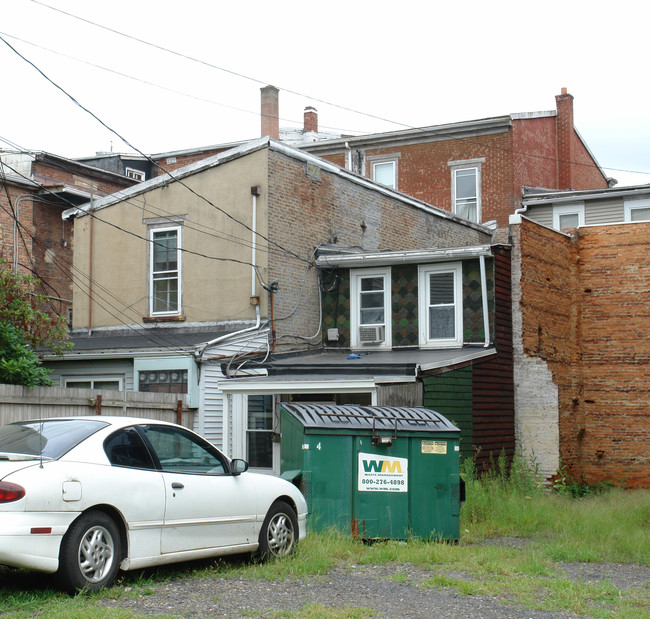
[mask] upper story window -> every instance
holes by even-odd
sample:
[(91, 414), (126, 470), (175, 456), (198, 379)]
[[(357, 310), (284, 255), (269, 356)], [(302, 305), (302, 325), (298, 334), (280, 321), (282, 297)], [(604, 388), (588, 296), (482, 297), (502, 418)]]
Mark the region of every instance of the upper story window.
[(419, 267), (418, 293), (419, 305), (419, 337), (420, 347), (425, 348), (462, 346), (463, 341), (462, 324), (462, 267), (460, 263), (446, 264), (423, 265)]
[(393, 189), (397, 189), (397, 173), (398, 167), (397, 165), (399, 153), (396, 154), (373, 156), (368, 157), (368, 161), (371, 168), (372, 179), (376, 182)]
[(625, 200), (624, 204), (625, 222), (646, 221), (650, 221), (650, 199), (646, 198), (641, 199)]
[(125, 175), (130, 178), (140, 181), (145, 181), (145, 172), (132, 168), (126, 167), (125, 171)]
[(358, 348), (391, 349), (390, 279), (390, 269), (385, 269), (370, 269), (351, 272), (351, 347)]
[(481, 159), (462, 161), (456, 161), (447, 163), (451, 169), (451, 175), (452, 209), (454, 213), (461, 217), (477, 223), (481, 223), (481, 164), (485, 159)]
[(150, 309), (151, 315), (177, 315), (181, 313), (181, 227), (161, 228), (151, 230), (150, 275)]
[(558, 206), (553, 206), (553, 227), (557, 230), (565, 230), (577, 228), (585, 225), (585, 218), (584, 203), (575, 203)]

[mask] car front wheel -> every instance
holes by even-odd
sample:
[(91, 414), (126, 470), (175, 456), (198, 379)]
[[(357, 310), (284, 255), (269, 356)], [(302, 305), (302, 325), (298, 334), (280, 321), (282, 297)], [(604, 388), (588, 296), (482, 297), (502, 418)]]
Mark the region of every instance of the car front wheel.
[(282, 501), (278, 501), (272, 505), (265, 519), (260, 533), (258, 554), (263, 558), (278, 557), (286, 556), (293, 551), (298, 540), (298, 527), (297, 518), (295, 510), (286, 503)]
[(119, 531), (112, 518), (99, 510), (81, 515), (70, 527), (62, 541), (57, 578), (63, 588), (70, 591), (81, 590), (97, 591), (112, 584), (118, 572), (120, 561), (121, 543)]

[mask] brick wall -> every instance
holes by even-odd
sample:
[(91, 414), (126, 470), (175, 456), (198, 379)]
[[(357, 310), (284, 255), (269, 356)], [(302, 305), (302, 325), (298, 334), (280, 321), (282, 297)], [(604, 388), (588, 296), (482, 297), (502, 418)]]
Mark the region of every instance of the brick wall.
[(30, 274), (28, 267), (31, 261), (33, 228), (32, 221), (32, 200), (23, 198), (18, 200), (19, 196), (29, 193), (24, 187), (18, 187), (7, 183), (0, 193), (0, 257), (13, 265), (14, 259), (14, 214), (16, 207), (18, 211), (18, 218), (25, 228), (21, 228), (23, 236), (18, 235), (18, 262), (21, 273)]
[(579, 404), (583, 422), (578, 429), (580, 440), (573, 441), (574, 459), (588, 478), (598, 480), (606, 479), (632, 486), (650, 486), (650, 346), (647, 339), (650, 325), (650, 223), (637, 223), (581, 229), (578, 239), (580, 255), (580, 285), (579, 292), (581, 303), (580, 327), (582, 351), (583, 390)]
[[(554, 459), (576, 477), (595, 482), (605, 480), (633, 487), (650, 487), (650, 416), (648, 402), (650, 371), (650, 350), (645, 342), (650, 319), (650, 265), (647, 260), (650, 243), (650, 224), (627, 224), (584, 228), (571, 237), (525, 220), (511, 228), (518, 272), (513, 275), (513, 312), (515, 316), (514, 333), (521, 335), (515, 342), (515, 370), (517, 425), (517, 440), (524, 450), (537, 455), (544, 473), (552, 474)], [(552, 448), (556, 434), (559, 439), (559, 454)]]
[[(294, 256), (276, 246), (270, 247), (272, 268), (269, 278), (279, 282), (279, 291), (274, 296), (274, 310), (281, 344), (296, 343), (304, 339), (289, 336), (315, 334), (309, 341), (315, 345), (321, 342), (319, 331), (320, 318), (318, 302), (314, 301), (320, 297), (315, 270), (308, 268), (314, 249), (318, 244), (335, 242), (343, 246), (360, 246), (367, 251), (392, 250), (463, 246), (490, 242), (489, 236), (468, 226), (423, 211), (405, 203), (321, 169), (317, 179), (306, 173), (305, 164), (275, 151), (269, 151), (269, 238), (278, 245), (293, 252)], [(287, 320), (280, 319), (291, 314), (291, 318)]]
[(154, 160), (159, 167), (153, 169), (152, 176), (158, 176), (169, 172), (173, 173), (173, 171), (185, 166), (207, 158), (225, 151), (230, 147), (221, 147), (212, 149), (189, 153), (184, 155), (178, 154), (170, 157), (154, 158)]

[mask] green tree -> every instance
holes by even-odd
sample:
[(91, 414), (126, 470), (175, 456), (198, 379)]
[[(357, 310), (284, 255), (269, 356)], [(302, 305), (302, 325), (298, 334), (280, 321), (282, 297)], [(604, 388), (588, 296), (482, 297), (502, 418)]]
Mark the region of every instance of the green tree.
[(40, 386), (51, 386), (52, 382), (49, 378), (49, 370), (43, 367), (40, 359), (27, 343), (22, 333), (12, 325), (0, 323), (0, 383), (25, 385), (29, 387)]
[(69, 347), (67, 326), (63, 317), (47, 313), (43, 309), (46, 305), (47, 297), (33, 292), (38, 286), (40, 282), (34, 277), (13, 272), (5, 261), (0, 261), (0, 383), (17, 384), (32, 386), (52, 384), (48, 377), (49, 371), (43, 367), (36, 350), (40, 348), (46, 348), (60, 356)]

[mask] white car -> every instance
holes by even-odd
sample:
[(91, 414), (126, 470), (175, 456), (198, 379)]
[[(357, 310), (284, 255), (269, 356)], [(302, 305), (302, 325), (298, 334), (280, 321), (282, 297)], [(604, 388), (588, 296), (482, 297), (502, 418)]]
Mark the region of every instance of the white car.
[(119, 571), (236, 553), (257, 551), (263, 557), (288, 555), (305, 535), (307, 508), (304, 497), (293, 484), (273, 476), (248, 472), (246, 461), (228, 458), (208, 442), (185, 427), (158, 421), (122, 417), (92, 416), (19, 422), (0, 427), (0, 564), (56, 574), (61, 587), (72, 591), (85, 588), (94, 591), (111, 584)]

